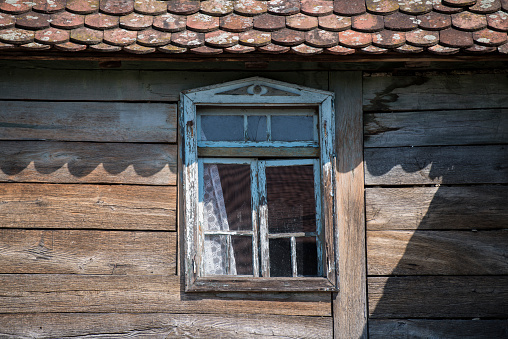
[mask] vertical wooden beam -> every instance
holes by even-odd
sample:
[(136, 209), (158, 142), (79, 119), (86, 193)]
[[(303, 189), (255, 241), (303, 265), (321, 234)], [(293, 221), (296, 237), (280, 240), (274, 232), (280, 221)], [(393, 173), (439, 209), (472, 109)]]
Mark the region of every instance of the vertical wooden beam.
[(367, 338), (366, 256), (365, 251), (364, 181), (363, 150), (362, 85), (362, 72), (330, 72), (330, 90), (335, 92), (336, 126), (336, 218), (335, 241), (338, 246), (337, 257), (337, 278), (340, 291), (334, 295), (333, 306), (334, 328), (334, 338)]

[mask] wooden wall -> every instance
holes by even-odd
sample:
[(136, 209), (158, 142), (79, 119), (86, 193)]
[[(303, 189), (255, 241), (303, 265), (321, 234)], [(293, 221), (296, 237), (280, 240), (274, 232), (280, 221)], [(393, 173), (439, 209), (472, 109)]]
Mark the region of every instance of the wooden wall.
[(366, 74), (364, 78), (364, 148), (366, 199), (368, 285), (370, 338), (500, 338), (508, 336), (508, 184), (508, 74), (457, 74), (451, 73), (425, 73), (397, 76), (386, 74)]
[(274, 73), (178, 71), (123, 69), (116, 70), (48, 68), (16, 68), (7, 63), (0, 65), (0, 337), (60, 337), (105, 335), (119, 337), (145, 336), (150, 337), (246, 338), (251, 337), (328, 337), (332, 336), (331, 297), (330, 293), (214, 294), (185, 294), (178, 271), (177, 244), (177, 101), (182, 90), (257, 75), (327, 90), (328, 72), (278, 72)]

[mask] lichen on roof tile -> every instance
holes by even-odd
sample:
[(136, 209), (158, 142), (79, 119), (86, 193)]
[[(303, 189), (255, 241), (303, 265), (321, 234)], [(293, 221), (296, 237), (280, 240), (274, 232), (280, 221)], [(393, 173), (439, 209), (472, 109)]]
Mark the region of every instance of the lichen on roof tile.
[(51, 15), (51, 26), (58, 28), (65, 29), (72, 29), (84, 26), (84, 15), (74, 14), (67, 11), (56, 13)]
[(152, 47), (143, 46), (135, 43), (124, 47), (123, 46), (123, 50), (130, 53), (137, 54), (146, 54), (155, 52), (156, 48)]
[(301, 12), (308, 15), (313, 16), (324, 16), (329, 15), (333, 13), (333, 1), (329, 0), (301, 0)]
[(32, 42), (34, 39), (34, 33), (33, 31), (17, 28), (10, 28), (8, 29), (4, 29), (0, 30), (0, 41), (6, 43), (18, 45), (19, 44), (24, 44)]
[(361, 52), (368, 54), (383, 54), (388, 52), (389, 50), (385, 48), (378, 47), (376, 46), (371, 45), (360, 49)]
[(355, 49), (342, 46), (338, 45), (330, 48), (328, 48), (324, 51), (327, 53), (335, 55), (349, 55), (355, 53), (356, 51)]
[(212, 32), (205, 34), (205, 44), (211, 46), (211, 47), (222, 48), (230, 47), (236, 45), (239, 41), (239, 37), (238, 33), (233, 33), (220, 30)]
[(374, 32), (382, 30), (384, 26), (383, 16), (377, 15), (373, 15), (369, 13), (364, 13), (366, 14), (359, 15), (352, 18), (352, 28), (359, 31), (364, 32)]
[(235, 45), (234, 46), (225, 48), (224, 51), (229, 52), (227, 53), (242, 54), (253, 52), (255, 51), (255, 47), (241, 45), (239, 44)]
[(307, 31), (318, 27), (318, 18), (299, 13), (300, 14), (297, 14), (286, 17), (286, 26), (293, 29)]
[(421, 53), (424, 49), (423, 47), (420, 47), (407, 44), (402, 45), (402, 46), (395, 48), (395, 51), (400, 53), (407, 54)]
[(98, 0), (67, 0), (66, 6), (67, 10), (74, 13), (81, 14), (87, 14), (94, 13), (98, 11), (100, 7), (100, 1)]
[(30, 42), (32, 43), (25, 44), (18, 46), (22, 49), (27, 50), (46, 50), (51, 48), (51, 46), (49, 45), (42, 44), (35, 42)]
[(339, 32), (339, 43), (347, 47), (354, 48), (362, 48), (367, 46), (372, 43), (372, 37), (370, 33), (359, 32), (352, 30), (348, 30)]
[(306, 45), (307, 44), (302, 44), (295, 46), (291, 47), (291, 51), (296, 54), (303, 55), (314, 55), (319, 54), (323, 52), (323, 50), (322, 48), (318, 48)]
[(372, 35), (372, 41), (375, 46), (383, 48), (388, 48), (393, 49), (403, 45), (406, 41), (405, 32), (385, 30), (380, 32), (374, 33)]
[(228, 0), (209, 0), (201, 2), (200, 6), (200, 10), (202, 13), (214, 16), (223, 16), (233, 12), (234, 6), (234, 1)]
[(508, 32), (508, 14), (502, 11), (498, 11), (498, 12), (488, 15), (486, 17), (488, 25), (489, 28), (502, 31)]
[(172, 1), (167, 1), (167, 8), (168, 12), (175, 14), (182, 15), (188, 15), (193, 14), (199, 11), (200, 7), (200, 1), (198, 0), (170, 0)]
[(331, 47), (336, 46), (339, 42), (339, 37), (337, 32), (332, 32), (320, 29), (315, 29), (305, 33), (305, 42), (309, 45), (314, 47), (323, 48)]
[(501, 9), (501, 4), (500, 0), (478, 0), (476, 4), (470, 7), (469, 6), (469, 11), (480, 14), (488, 14), (493, 13)]
[(272, 42), (280, 45), (287, 46), (295, 46), (300, 44), (304, 42), (305, 38), (304, 32), (289, 29), (285, 29), (279, 30), (272, 33)]
[(267, 4), (267, 8), (268, 12), (273, 14), (280, 15), (292, 15), (298, 13), (300, 10), (300, 1), (298, 0), (270, 0)]
[(20, 14), (25, 13), (31, 10), (32, 8), (33, 3), (31, 1), (21, 0), (0, 0), (0, 11), (11, 14)]
[(14, 27), (16, 21), (16, 17), (10, 14), (0, 13), (0, 29), (11, 28), (9, 27)]
[(438, 44), (439, 42), (439, 33), (434, 31), (430, 31), (419, 29), (412, 31), (406, 33), (406, 39), (407, 43), (415, 46), (422, 47), (426, 47)]
[(112, 45), (119, 46), (125, 46), (129, 45), (133, 43), (137, 40), (137, 31), (131, 31), (120, 28), (114, 28), (116, 29), (108, 30), (104, 31), (104, 42)]
[(134, 11), (138, 13), (149, 15), (158, 15), (167, 13), (167, 6), (168, 6), (166, 2), (157, 0), (135, 0), (134, 5)]
[(382, 17), (384, 18), (384, 25), (386, 29), (394, 30), (399, 31), (408, 31), (413, 30), (417, 28), (419, 23), (416, 16), (405, 14), (398, 12)]
[(474, 45), (463, 50), (467, 53), (478, 54), (483, 54), (495, 52), (497, 49), (497, 47), (490, 47), (474, 44)]
[(430, 48), (429, 46), (428, 51), (435, 54), (444, 55), (449, 55), (458, 53), (460, 50), (461, 49), (457, 48), (448, 47), (440, 45), (436, 45), (431, 47)]
[(241, 44), (249, 46), (257, 47), (270, 44), (271, 40), (271, 34), (270, 32), (266, 32), (254, 30), (250, 30), (250, 31), (240, 33), (239, 36), (239, 40)]
[(334, 12), (339, 15), (350, 16), (362, 14), (366, 12), (366, 5), (364, 0), (334, 0)]
[(104, 29), (102, 30), (108, 29), (115, 28), (119, 27), (119, 23), (120, 17), (116, 16), (113, 16), (101, 13), (96, 13), (94, 14), (90, 14), (85, 17), (85, 26), (96, 29)]
[(34, 5), (33, 5), (32, 9), (39, 12), (50, 14), (61, 11), (62, 10), (66, 7), (66, 0), (33, 0)]
[(231, 14), (220, 18), (220, 28), (227, 31), (236, 32), (242, 32), (253, 28), (253, 17), (247, 17), (235, 14)]
[(419, 15), (423, 14), (428, 13), (433, 10), (433, 2), (429, 0), (398, 0), (399, 4), (399, 10), (404, 13), (415, 15)]
[(153, 16), (140, 14), (136, 13), (132, 13), (126, 16), (122, 16), (120, 19), (120, 27), (131, 30), (142, 30), (152, 26), (153, 20)]
[(173, 33), (171, 39), (172, 44), (180, 47), (191, 48), (196, 47), (203, 46), (205, 42), (204, 37), (205, 37), (204, 33), (197, 32), (185, 30), (180, 32)]
[(71, 30), (70, 35), (70, 40), (73, 42), (88, 45), (97, 44), (102, 42), (103, 38), (104, 32), (100, 30), (96, 30), (84, 27)]
[(48, 14), (40, 13), (31, 11), (17, 16), (16, 21), (16, 26), (20, 28), (36, 30), (46, 28), (50, 26), (50, 15)]
[(185, 16), (178, 15), (172, 14), (163, 14), (165, 15), (160, 15), (154, 18), (153, 23), (153, 27), (160, 30), (168, 32), (176, 32), (185, 30), (187, 20)]
[(35, 41), (44, 44), (56, 44), (68, 42), (70, 37), (69, 31), (52, 27), (46, 29), (35, 32)]
[(281, 54), (286, 53), (290, 51), (290, 47), (272, 44), (269, 44), (264, 46), (258, 47), (258, 51), (263, 52), (261, 53), (277, 54)]
[(385, 15), (390, 14), (398, 10), (399, 8), (399, 4), (397, 0), (366, 0), (366, 7), (367, 11), (378, 14), (382, 14)]
[(468, 31), (473, 31), (482, 29), (487, 27), (487, 21), (484, 15), (477, 14), (469, 12), (460, 12), (462, 13), (452, 14), (452, 26), (458, 29)]
[(220, 18), (201, 13), (197, 13), (187, 17), (187, 28), (194, 31), (199, 32), (209, 32), (215, 30), (219, 28), (219, 19)]
[(99, 52), (117, 52), (122, 50), (122, 48), (118, 46), (114, 46), (104, 43), (100, 43), (95, 45), (90, 45), (88, 48), (91, 50)]
[(138, 32), (137, 39), (138, 44), (150, 47), (157, 47), (166, 45), (170, 43), (171, 39), (171, 33), (167, 32), (164, 32), (150, 28), (145, 30)]
[(460, 7), (448, 6), (439, 1), (440, 2), (434, 3), (433, 7), (434, 11), (435, 11), (446, 14), (452, 14), (461, 12), (465, 9), (462, 7)]
[(134, 10), (134, 0), (100, 0), (100, 8), (104, 13), (114, 15), (126, 15), (132, 13)]
[(169, 44), (161, 47), (158, 47), (157, 50), (164, 53), (177, 54), (179, 54), (187, 52), (188, 49), (186, 48), (180, 47), (173, 45)]
[(72, 43), (74, 42), (67, 42), (63, 43), (54, 45), (55, 48), (66, 52), (78, 52), (87, 49), (87, 45)]
[(497, 51), (504, 54), (508, 54), (508, 43), (506, 43), (498, 47)]
[(448, 28), (451, 26), (451, 19), (450, 15), (445, 14), (436, 12), (432, 12), (430, 13), (418, 16), (417, 19), (419, 23), (419, 28), (426, 30), (440, 30)]
[(506, 43), (508, 38), (506, 33), (497, 31), (495, 31), (487, 28), (473, 33), (473, 40), (478, 44), (486, 46), (498, 46)]
[(476, 0), (443, 0), (442, 2), (447, 5), (454, 6), (471, 6), (475, 4), (476, 4)]
[(234, 11), (239, 14), (247, 16), (253, 16), (261, 14), (267, 12), (267, 5), (266, 1), (250, 0), (239, 0), (235, 2)]
[(342, 31), (351, 28), (351, 19), (352, 18), (333, 14), (331, 15), (318, 18), (318, 27), (325, 30), (334, 31)]

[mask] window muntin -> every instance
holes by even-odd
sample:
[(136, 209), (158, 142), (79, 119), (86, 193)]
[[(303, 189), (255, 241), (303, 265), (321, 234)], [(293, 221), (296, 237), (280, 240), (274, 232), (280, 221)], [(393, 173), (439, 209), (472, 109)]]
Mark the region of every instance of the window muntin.
[[(334, 193), (333, 148), (334, 142), (333, 93), (297, 86), (260, 78), (251, 78), (244, 80), (183, 92), (181, 96), (181, 133), (184, 138), (182, 145), (182, 200), (185, 236), (185, 291), (336, 291), (334, 225)], [(240, 240), (253, 245), (252, 253), (247, 249), (249, 259), (243, 260), (243, 267), (234, 275), (230, 274), (206, 275), (203, 270), (205, 234), (200, 219), (199, 187), (200, 177), (198, 169), (203, 159), (219, 159), (223, 162), (245, 160), (256, 162), (257, 178), (265, 180), (264, 175), (260, 176), (260, 166), (264, 162), (265, 167), (276, 167), (268, 161), (313, 161), (313, 171), (319, 173), (314, 189), (316, 210), (322, 209), (316, 216), (318, 235), (305, 233), (291, 234), (278, 232), (267, 233), (260, 230), (262, 220), (267, 220), (261, 207), (267, 203), (265, 197), (261, 198), (262, 189), (257, 190), (251, 189), (252, 231), (252, 236), (266, 234), (258, 239), (258, 261), (250, 262), (251, 253), (254, 260), (255, 246), (250, 234), (231, 233), (223, 234), (207, 234), (211, 241), (232, 246), (224, 250), (234, 254)], [(302, 115), (313, 116), (313, 127), (312, 140), (298, 140), (288, 138), (284, 141), (271, 139), (271, 118), (279, 112), (283, 115), (290, 115), (290, 111), (299, 112), (306, 109)], [(213, 115), (219, 114), (243, 116), (243, 140), (207, 140), (201, 129), (201, 115)], [(272, 244), (272, 261), (280, 259), (277, 254), (284, 250), (283, 265), (274, 262), (273, 275), (287, 275), (283, 277), (270, 276), (270, 261), (260, 259), (270, 257), (270, 240)], [(256, 133), (251, 133), (248, 128), (249, 122), (255, 120), (254, 116), (266, 117), (256, 120)], [(317, 257), (318, 266), (307, 265)], [(233, 273), (231, 263), (227, 262), (228, 273)], [(252, 267), (253, 275), (243, 275), (249, 272)], [(269, 244), (262, 249), (261, 242)], [(261, 87), (261, 92), (253, 90)], [(221, 240), (215, 236), (223, 236)], [(289, 260), (291, 271), (289, 275)], [(286, 267), (281, 270), (276, 267)], [(253, 267), (259, 265), (258, 270)], [(313, 276), (317, 269), (317, 276)], [(255, 272), (260, 272), (258, 277)]]

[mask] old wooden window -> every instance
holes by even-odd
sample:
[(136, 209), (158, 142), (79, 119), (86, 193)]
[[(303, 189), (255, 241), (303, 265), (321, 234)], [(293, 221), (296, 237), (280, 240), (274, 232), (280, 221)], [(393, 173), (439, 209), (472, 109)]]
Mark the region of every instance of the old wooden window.
[(185, 270), (187, 291), (279, 291), (335, 290), (335, 253), (333, 237), (333, 108), (332, 93), (295, 86), (260, 78), (250, 79), (184, 92), (181, 97), (181, 109), (183, 176), (183, 206), (185, 213)]

